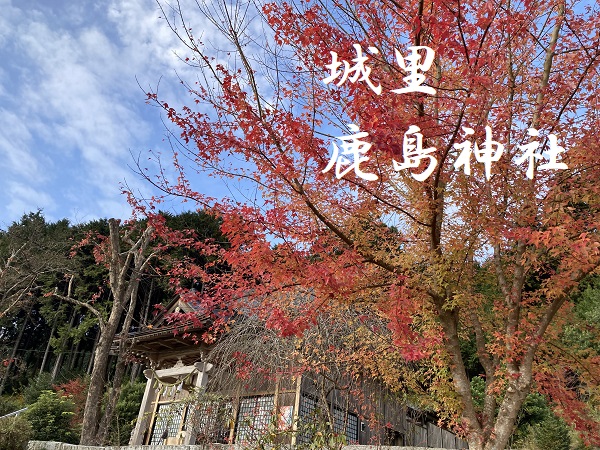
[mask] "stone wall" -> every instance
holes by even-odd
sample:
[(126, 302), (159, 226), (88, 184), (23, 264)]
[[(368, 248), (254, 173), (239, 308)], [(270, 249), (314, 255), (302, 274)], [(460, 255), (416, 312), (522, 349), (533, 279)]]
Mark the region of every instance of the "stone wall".
[[(242, 450), (240, 446), (235, 445), (217, 444), (210, 444), (205, 446), (199, 445), (144, 446), (146, 445), (132, 446), (109, 446), (103, 447), (76, 445), (57, 442), (41, 441), (30, 441), (26, 450), (210, 450)], [(377, 446), (360, 445), (343, 446), (343, 450), (448, 450), (422, 447)]]

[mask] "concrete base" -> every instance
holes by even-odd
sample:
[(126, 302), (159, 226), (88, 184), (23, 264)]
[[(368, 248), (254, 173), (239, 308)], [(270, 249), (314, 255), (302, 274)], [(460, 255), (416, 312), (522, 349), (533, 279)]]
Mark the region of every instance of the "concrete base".
[(237, 450), (235, 445), (217, 444), (211, 444), (206, 446), (198, 445), (152, 445), (116, 446), (94, 446), (78, 445), (49, 441), (29, 441), (27, 448), (27, 450), (208, 450), (209, 448), (215, 450)]
[[(140, 445), (130, 446), (108, 446), (102, 447), (77, 445), (48, 441), (29, 441), (27, 450), (210, 450), (244, 450), (240, 445), (217, 444), (197, 445), (171, 445), (167, 446), (163, 445), (155, 446)], [(341, 450), (448, 450), (423, 447), (378, 446), (368, 445), (350, 445), (345, 447)]]

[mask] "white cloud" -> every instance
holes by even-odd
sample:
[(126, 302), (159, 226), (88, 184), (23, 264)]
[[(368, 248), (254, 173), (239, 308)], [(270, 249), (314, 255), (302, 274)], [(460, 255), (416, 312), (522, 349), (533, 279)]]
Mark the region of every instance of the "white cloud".
[[(0, 213), (10, 216), (8, 221), (17, 219), (23, 212), (43, 207), (57, 219), (67, 215), (74, 220), (111, 216), (127, 216), (129, 209), (119, 191), (119, 183), (125, 180), (134, 189), (148, 192), (149, 187), (127, 168), (132, 162), (130, 154), (167, 145), (160, 140), (165, 132), (157, 110), (145, 105), (144, 94), (137, 84), (138, 80), (145, 90), (161, 81), (161, 94), (173, 104), (182, 104), (190, 99), (178, 81), (178, 75), (189, 82), (195, 79), (196, 71), (180, 61), (175, 52), (187, 57), (188, 51), (169, 28), (153, 0), (105, 0), (91, 3), (66, 0), (19, 2), (0, 0), (0, 58), (6, 61), (0, 72)], [(214, 37), (216, 47), (227, 48), (226, 42), (212, 31), (207, 19), (198, 11), (195, 0), (181, 0), (182, 6), (188, 22), (199, 36)]]
[(31, 135), (25, 123), (15, 114), (0, 107), (0, 123), (3, 131), (0, 134), (0, 168), (28, 182), (34, 182), (44, 175), (40, 170), (37, 158), (29, 149), (29, 145), (31, 142)]
[[(119, 182), (132, 175), (127, 166), (130, 162), (129, 148), (149, 145), (148, 135), (151, 125), (141, 112), (144, 107), (143, 95), (136, 85), (135, 76), (126, 58), (129, 53), (120, 48), (111, 39), (109, 30), (97, 27), (75, 29), (64, 23), (60, 26), (44, 22), (44, 16), (28, 10), (15, 15), (9, 38), (19, 58), (13, 62), (13, 70), (22, 73), (22, 77), (0, 76), (0, 94), (5, 91), (10, 110), (0, 109), (0, 153), (3, 157), (0, 166), (4, 176), (0, 180), (0, 186), (5, 185), (2, 196), (12, 196), (2, 201), (7, 214), (21, 213), (26, 201), (36, 199), (17, 187), (16, 180), (21, 176), (29, 182), (30, 192), (45, 187), (50, 173), (54, 180), (51, 186), (62, 191), (49, 192), (43, 199), (45, 204), (49, 204), (50, 196), (67, 198), (71, 183), (81, 183), (79, 192), (90, 196), (69, 199), (103, 210), (102, 215), (119, 215), (129, 209), (120, 193)], [(66, 16), (77, 15), (77, 10), (71, 10)], [(39, 206), (32, 203), (29, 210)]]
[(11, 0), (0, 0), (0, 11), (3, 11), (0, 15), (0, 47), (6, 45), (9, 38), (11, 34), (11, 26), (14, 22), (14, 18), (19, 11), (11, 5)]
[(88, 30), (80, 35), (74, 36), (60, 30), (50, 30), (46, 24), (32, 23), (28, 34), (21, 37), (23, 49), (31, 60), (38, 62), (34, 78), (23, 86), (24, 112), (28, 120), (44, 140), (59, 149), (58, 160), (75, 152), (82, 156), (83, 171), (97, 176), (88, 180), (105, 194), (113, 195), (111, 189), (107, 190), (107, 183), (114, 183), (115, 179), (121, 179), (128, 173), (124, 163), (128, 157), (128, 148), (140, 134), (137, 130), (144, 129), (143, 120), (136, 113), (120, 103), (122, 97), (127, 95), (118, 85), (120, 65), (124, 62), (110, 56), (115, 53), (108, 39), (97, 29)]
[[(184, 79), (192, 79), (196, 74), (196, 69), (188, 66), (180, 60), (190, 55), (190, 51), (177, 37), (169, 27), (156, 3), (145, 0), (112, 0), (108, 9), (108, 19), (113, 22), (122, 45), (123, 57), (136, 73), (143, 88), (155, 87), (162, 78), (166, 78), (161, 84), (161, 90), (167, 90), (169, 97), (183, 97), (186, 93), (179, 84), (179, 75)], [(199, 31), (210, 28), (206, 18), (200, 13), (194, 0), (181, 0), (180, 3), (188, 22), (194, 25), (194, 29)]]
[(30, 185), (24, 183), (10, 182), (8, 184), (9, 202), (4, 206), (14, 221), (24, 214), (38, 209), (49, 210), (53, 210), (55, 206), (54, 200), (46, 192), (34, 188)]

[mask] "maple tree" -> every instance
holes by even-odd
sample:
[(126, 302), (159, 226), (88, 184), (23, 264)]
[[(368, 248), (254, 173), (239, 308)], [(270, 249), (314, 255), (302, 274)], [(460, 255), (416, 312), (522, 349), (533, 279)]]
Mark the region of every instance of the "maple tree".
[[(197, 83), (187, 85), (194, 106), (172, 107), (155, 93), (148, 95), (182, 131), (172, 151), (177, 181), (147, 173), (148, 179), (167, 193), (194, 200), (218, 214), (230, 246), (224, 249), (202, 243), (202, 250), (227, 263), (228, 272), (190, 265), (186, 276), (203, 281), (203, 291), (186, 293), (214, 312), (250, 307), (283, 335), (301, 334), (319, 313), (338, 302), (360, 304), (385, 317), (394, 336), (393, 348), (406, 362), (431, 357), (453, 383), (443, 406), (473, 449), (503, 449), (508, 443), (525, 397), (534, 389), (547, 395), (564, 418), (590, 442), (598, 444), (599, 428), (589, 413), (597, 391), (598, 353), (560, 350), (561, 331), (573, 319), (571, 294), (600, 264), (598, 228), (600, 198), (598, 73), (600, 14), (592, 2), (536, 1), (424, 1), (401, 3), (394, 0), (328, 2), (311, 0), (258, 6), (241, 2), (198, 5), (220, 33), (219, 52), (197, 41), (180, 8), (162, 10), (170, 26), (190, 50), (184, 61), (200, 70)], [(255, 183), (262, 197), (246, 203), (213, 199), (195, 190), (187, 175), (197, 169)], [(486, 387), (482, 403), (475, 403), (460, 344), (471, 338)], [(411, 50), (425, 46), (436, 54), (422, 74), (409, 71)], [(355, 159), (330, 158), (335, 137), (363, 146), (342, 154)], [(425, 75), (418, 90), (401, 91), (412, 76)], [(480, 146), (465, 147), (468, 138)]]

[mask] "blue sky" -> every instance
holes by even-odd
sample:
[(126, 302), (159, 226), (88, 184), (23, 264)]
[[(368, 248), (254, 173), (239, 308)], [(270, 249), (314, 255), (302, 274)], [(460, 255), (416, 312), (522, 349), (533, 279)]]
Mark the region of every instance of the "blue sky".
[[(172, 103), (187, 99), (178, 81), (177, 73), (185, 78), (193, 75), (174, 53), (185, 55), (185, 51), (161, 18), (155, 0), (0, 0), (0, 165), (0, 228), (4, 228), (24, 213), (41, 208), (49, 221), (68, 217), (73, 223), (85, 222), (101, 217), (130, 217), (130, 209), (119, 188), (123, 181), (146, 196), (151, 188), (129, 168), (133, 162), (131, 154), (146, 156), (149, 150), (168, 151), (160, 110), (145, 103), (144, 89), (155, 88), (160, 81), (160, 93)], [(200, 178), (194, 186), (197, 190), (217, 196), (229, 194), (223, 185)], [(182, 2), (187, 18), (196, 30), (203, 28), (203, 20), (190, 0)]]

